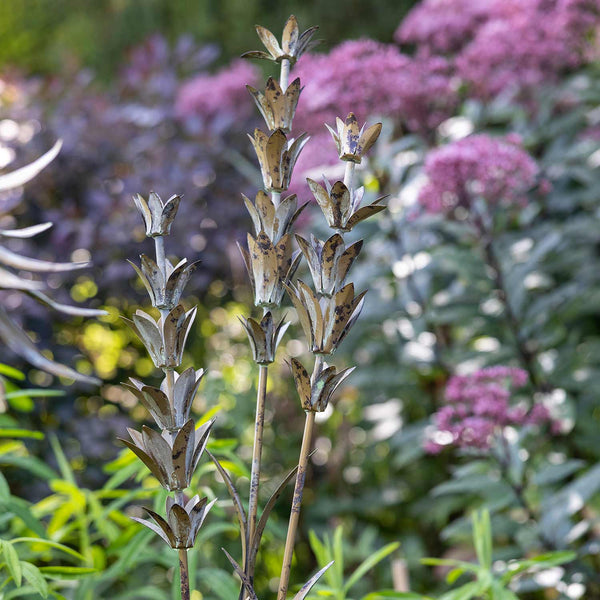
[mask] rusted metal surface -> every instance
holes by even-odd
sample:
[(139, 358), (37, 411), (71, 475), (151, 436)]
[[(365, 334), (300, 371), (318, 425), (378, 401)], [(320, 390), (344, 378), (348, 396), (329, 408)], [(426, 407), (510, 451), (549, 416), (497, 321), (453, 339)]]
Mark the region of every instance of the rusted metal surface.
[(339, 117), (336, 120), (337, 131), (326, 125), (332, 136), (336, 144), (340, 160), (353, 162), (360, 164), (363, 157), (374, 144), (379, 136), (382, 128), (382, 123), (377, 123), (365, 129), (366, 125), (359, 128), (358, 122), (356, 116), (351, 111), (343, 122)]
[(288, 189), (293, 169), (299, 155), (302, 149), (309, 139), (307, 133), (302, 133), (295, 139), (288, 140), (287, 136), (281, 129), (277, 129), (269, 135), (257, 128), (252, 135), (248, 134), (256, 153), (260, 166), (264, 186), (267, 191), (283, 192)]
[(267, 365), (273, 362), (277, 348), (290, 323), (281, 319), (277, 326), (275, 327), (271, 311), (267, 311), (259, 323), (256, 319), (239, 317), (248, 337), (253, 354), (253, 358), (256, 363), (260, 365)]
[(164, 236), (169, 235), (172, 224), (176, 216), (181, 198), (179, 195), (174, 195), (169, 198), (167, 202), (163, 202), (159, 195), (154, 192), (150, 192), (148, 202), (139, 194), (134, 195), (134, 201), (144, 221), (147, 236), (150, 237)]
[(264, 92), (258, 90), (250, 86), (246, 86), (249, 92), (252, 96), (269, 130), (274, 131), (279, 128), (285, 133), (289, 133), (292, 128), (292, 124), (300, 94), (302, 90), (300, 86), (300, 79), (296, 78), (284, 91), (280, 84), (270, 76), (266, 83)]
[(256, 26), (256, 30), (259, 37), (268, 52), (260, 51), (252, 51), (242, 54), (242, 58), (251, 58), (264, 59), (279, 62), (288, 60), (292, 66), (302, 54), (313, 47), (318, 42), (311, 40), (319, 27), (312, 27), (300, 33), (296, 17), (292, 15), (288, 18), (283, 31), (281, 45), (271, 31), (259, 25)]

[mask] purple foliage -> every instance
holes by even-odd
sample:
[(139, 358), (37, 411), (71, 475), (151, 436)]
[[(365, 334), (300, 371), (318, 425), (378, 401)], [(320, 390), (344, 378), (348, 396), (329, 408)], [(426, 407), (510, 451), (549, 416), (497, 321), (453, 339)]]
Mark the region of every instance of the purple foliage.
[(524, 150), (514, 135), (501, 138), (492, 137), (486, 134), (470, 136), (431, 151), (427, 156), (425, 166), (427, 181), (419, 193), (418, 202), (426, 212), (450, 214), (459, 207), (469, 210), (472, 202), (476, 198), (483, 198), (490, 208), (501, 206), (522, 205), (527, 201), (526, 192), (536, 183), (538, 167), (534, 159)]

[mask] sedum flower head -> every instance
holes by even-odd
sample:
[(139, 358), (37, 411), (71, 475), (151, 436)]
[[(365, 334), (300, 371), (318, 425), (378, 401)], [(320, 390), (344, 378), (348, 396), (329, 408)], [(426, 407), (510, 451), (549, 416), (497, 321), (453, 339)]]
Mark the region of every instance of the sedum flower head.
[(188, 549), (193, 547), (199, 531), (208, 513), (217, 499), (207, 503), (207, 497), (200, 498), (196, 495), (183, 506), (179, 504), (169, 496), (166, 501), (166, 520), (151, 509), (144, 508), (154, 522), (134, 517), (131, 518), (150, 529), (160, 536), (172, 549)]
[(437, 453), (446, 447), (473, 448), (484, 450), (490, 449), (494, 444), (497, 436), (501, 435), (504, 427), (509, 426), (521, 427), (546, 424), (555, 425), (548, 410), (542, 403), (536, 403), (528, 410), (523, 406), (511, 402), (512, 390), (523, 388), (527, 384), (528, 376), (526, 372), (518, 368), (502, 366), (496, 366), (481, 369), (472, 374), (464, 376), (453, 376), (448, 382), (445, 393), (444, 404), (434, 416), (434, 427), (428, 436), (425, 446), (428, 452)]
[(255, 26), (258, 35), (268, 52), (260, 51), (251, 51), (243, 54), (241, 58), (254, 58), (270, 60), (280, 62), (285, 59), (289, 60), (291, 65), (308, 49), (310, 49), (316, 43), (310, 41), (318, 29), (318, 27), (312, 27), (301, 33), (300, 33), (296, 17), (292, 14), (288, 19), (284, 27), (281, 46), (271, 31), (259, 25)]
[(331, 397), (340, 384), (351, 374), (355, 367), (347, 368), (337, 373), (336, 367), (324, 365), (324, 367), (312, 381), (302, 363), (293, 357), (290, 362), (297, 391), (300, 397), (303, 409), (308, 412), (323, 412), (327, 407)]
[(467, 137), (432, 151), (428, 154), (425, 164), (425, 173), (428, 180), (419, 193), (419, 202), (426, 212), (451, 214), (456, 208), (461, 207), (469, 210), (473, 201), (477, 198), (484, 199), (489, 207), (502, 206), (521, 205), (526, 202), (526, 193), (536, 182), (538, 167), (534, 159), (514, 139), (493, 137), (486, 134), (480, 134)]

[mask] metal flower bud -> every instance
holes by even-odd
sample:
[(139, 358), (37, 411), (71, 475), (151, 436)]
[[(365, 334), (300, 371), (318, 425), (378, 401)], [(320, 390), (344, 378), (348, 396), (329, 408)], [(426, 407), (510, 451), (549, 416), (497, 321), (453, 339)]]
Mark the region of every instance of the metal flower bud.
[(379, 136), (382, 128), (382, 123), (378, 123), (369, 127), (365, 130), (365, 125), (359, 129), (357, 118), (353, 113), (349, 113), (344, 122), (340, 118), (336, 118), (337, 132), (328, 125), (326, 125), (335, 141), (340, 159), (345, 161), (349, 161), (360, 164), (363, 157), (373, 145)]
[(280, 128), (284, 133), (289, 133), (292, 128), (292, 123), (295, 113), (299, 97), (302, 90), (300, 86), (300, 79), (296, 78), (287, 88), (284, 92), (278, 82), (270, 76), (267, 81), (264, 93), (248, 85), (246, 86), (249, 92), (252, 96), (269, 129), (273, 131)]
[(181, 198), (179, 195), (174, 195), (164, 204), (159, 195), (151, 191), (147, 202), (140, 194), (135, 194), (133, 197), (135, 204), (144, 221), (146, 230), (146, 237), (152, 237), (169, 235), (171, 226), (175, 218)]
[(130, 384), (124, 384), (130, 389), (149, 412), (159, 427), (170, 432), (175, 432), (179, 429), (189, 420), (191, 407), (204, 373), (203, 369), (196, 371), (191, 367), (180, 374), (174, 373), (175, 381), (173, 392), (173, 403), (172, 407), (166, 392), (166, 377), (160, 389), (147, 385), (136, 379), (130, 377)]
[(139, 310), (133, 315), (132, 320), (124, 319), (127, 323), (136, 333), (148, 351), (156, 367), (161, 368), (175, 368), (181, 364), (186, 340), (194, 320), (197, 311), (196, 307), (186, 312), (182, 305), (178, 305), (169, 312), (165, 319), (155, 321), (153, 317), (143, 311)]
[(261, 26), (257, 25), (256, 30), (261, 40), (268, 52), (260, 51), (252, 51), (242, 54), (242, 58), (254, 58), (270, 60), (280, 62), (285, 59), (289, 60), (292, 66), (300, 56), (315, 45), (315, 42), (310, 42), (312, 37), (318, 29), (318, 27), (312, 27), (300, 34), (296, 17), (292, 14), (288, 19), (284, 27), (281, 47), (272, 32)]
[(326, 188), (307, 177), (307, 182), (325, 217), (329, 226), (334, 229), (345, 232), (351, 231), (354, 226), (373, 215), (383, 211), (386, 207), (379, 203), (385, 199), (385, 196), (377, 199), (370, 205), (360, 207), (364, 194), (364, 188), (360, 187), (352, 193), (342, 181), (337, 181), (332, 185), (325, 179)]
[(302, 133), (297, 139), (288, 140), (282, 129), (277, 129), (268, 136), (259, 129), (255, 129), (254, 136), (248, 135), (254, 147), (260, 165), (264, 186), (267, 191), (281, 192), (286, 190), (289, 186), (293, 169), (300, 152), (309, 139), (306, 133)]
[(207, 497), (201, 498), (197, 494), (183, 506), (177, 503), (171, 496), (166, 499), (166, 520), (149, 508), (144, 509), (155, 523), (140, 518), (132, 517), (133, 520), (138, 522), (155, 532), (173, 549), (188, 549), (193, 547), (200, 528), (216, 499), (207, 504)]
[(253, 358), (256, 363), (262, 365), (266, 365), (273, 362), (277, 348), (286, 331), (290, 324), (282, 319), (275, 328), (271, 312), (267, 311), (260, 323), (254, 319), (250, 318), (246, 319), (242, 317), (240, 320), (248, 336), (253, 353)]
[(256, 239), (248, 233), (248, 251), (239, 246), (249, 274), (254, 292), (256, 306), (271, 308), (278, 306), (281, 302), (284, 292), (283, 285), (289, 283), (298, 267), (301, 257), (301, 252), (292, 252), (292, 239), (290, 234), (285, 235), (278, 243), (274, 244), (265, 233), (261, 232)]
[(133, 442), (121, 439), (124, 444), (138, 456), (165, 489), (169, 491), (179, 491), (189, 487), (193, 473), (207, 444), (210, 431), (214, 423), (213, 419), (195, 430), (194, 422), (191, 418), (183, 426), (174, 438), (169, 432), (165, 431), (161, 434), (143, 425), (141, 433), (128, 427), (128, 431)]
[(323, 298), (321, 302), (315, 293), (302, 281), (298, 279), (298, 287), (286, 285), (287, 290), (291, 298), (306, 336), (309, 341), (311, 352), (318, 354), (332, 354), (344, 338), (359, 316), (363, 306), (363, 299), (366, 291), (354, 297), (354, 284), (349, 283), (330, 298)]
[(355, 367), (347, 368), (338, 373), (334, 366), (324, 368), (316, 375), (312, 381), (302, 363), (293, 357), (291, 360), (291, 366), (296, 387), (302, 403), (302, 408), (306, 411), (319, 412), (323, 412), (327, 407), (331, 397), (339, 385), (351, 374)]
[(329, 297), (341, 289), (350, 268), (360, 252), (363, 243), (361, 239), (346, 249), (342, 236), (336, 233), (324, 242), (311, 235), (311, 243), (297, 234), (296, 239), (307, 261), (313, 280), (315, 288), (318, 294)]
[(155, 261), (145, 255), (140, 255), (141, 268), (129, 261), (142, 281), (148, 292), (152, 305), (156, 308), (170, 310), (178, 304), (185, 288), (192, 274), (196, 269), (200, 261), (189, 264), (185, 258), (174, 267), (169, 260), (165, 260), (167, 271), (166, 277)]
[(255, 198), (254, 205), (245, 195), (241, 194), (254, 225), (256, 236), (263, 232), (271, 239), (272, 243), (277, 244), (284, 235), (288, 233), (292, 225), (308, 203), (303, 204), (300, 208), (297, 208), (297, 198), (295, 194), (288, 196), (284, 199), (276, 207), (268, 194), (261, 190), (257, 194)]

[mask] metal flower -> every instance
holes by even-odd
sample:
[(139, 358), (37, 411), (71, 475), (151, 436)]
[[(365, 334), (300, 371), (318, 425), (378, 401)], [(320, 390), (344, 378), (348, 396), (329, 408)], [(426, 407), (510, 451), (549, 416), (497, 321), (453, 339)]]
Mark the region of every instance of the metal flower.
[(317, 293), (324, 296), (330, 296), (340, 290), (350, 268), (360, 252), (364, 241), (360, 240), (346, 248), (342, 236), (336, 233), (324, 242), (311, 235), (311, 243), (299, 235), (295, 236), (307, 261)]
[(154, 260), (145, 255), (140, 255), (141, 268), (129, 261), (142, 281), (148, 292), (152, 305), (156, 308), (170, 310), (176, 306), (180, 300), (185, 287), (200, 261), (196, 261), (190, 264), (185, 258), (174, 267), (169, 260), (165, 260), (167, 271), (166, 276)]
[(282, 129), (277, 129), (268, 136), (259, 129), (255, 129), (254, 136), (248, 135), (253, 145), (259, 161), (264, 185), (267, 191), (281, 192), (286, 190), (289, 186), (293, 168), (300, 153), (309, 138), (306, 133), (302, 133), (297, 139), (288, 140)]
[(194, 320), (197, 310), (196, 306), (186, 312), (182, 305), (178, 305), (167, 314), (166, 318), (155, 321), (152, 316), (138, 309), (131, 320), (123, 318), (135, 332), (143, 343), (157, 368), (174, 368), (180, 365), (186, 340)]
[(342, 181), (337, 181), (332, 185), (325, 179), (326, 188), (307, 177), (307, 182), (325, 217), (329, 226), (334, 229), (345, 232), (351, 231), (355, 225), (375, 214), (383, 211), (386, 207), (380, 203), (386, 196), (378, 198), (372, 204), (359, 208), (364, 195), (364, 188), (360, 187), (352, 193)]
[(189, 419), (191, 407), (204, 373), (203, 368), (196, 371), (191, 367), (180, 374), (174, 373), (175, 381), (173, 389), (173, 403), (172, 407), (166, 392), (166, 377), (160, 389), (147, 385), (136, 379), (130, 378), (130, 384), (124, 384), (130, 389), (149, 412), (161, 429), (174, 432), (181, 428)]
[(151, 191), (147, 202), (140, 194), (135, 194), (133, 197), (135, 204), (144, 221), (146, 230), (146, 236), (151, 237), (164, 236), (170, 234), (171, 225), (175, 218), (181, 198), (179, 195), (174, 195), (164, 204), (159, 195)]
[(328, 367), (325, 365), (312, 381), (302, 363), (293, 357), (291, 360), (291, 367), (296, 387), (302, 403), (302, 407), (305, 411), (322, 412), (326, 409), (332, 395), (339, 385), (351, 374), (355, 367), (347, 368), (338, 373), (335, 366)]
[(255, 196), (254, 204), (244, 195), (242, 194), (246, 207), (252, 219), (257, 237), (262, 231), (266, 234), (274, 244), (278, 243), (283, 236), (288, 233), (292, 225), (308, 203), (303, 204), (299, 209), (296, 194), (285, 197), (276, 207), (268, 194), (261, 190)]
[(166, 430), (161, 434), (143, 425), (141, 433), (128, 427), (129, 434), (134, 443), (127, 440), (120, 440), (142, 460), (163, 487), (169, 491), (182, 490), (189, 487), (192, 475), (207, 444), (210, 431), (214, 423), (213, 419), (195, 430), (194, 422), (191, 418), (181, 428), (175, 437)]
[(255, 319), (239, 317), (247, 334), (252, 348), (254, 361), (258, 364), (263, 365), (269, 364), (273, 362), (277, 348), (286, 331), (290, 324), (282, 319), (275, 328), (271, 312), (267, 311), (259, 324)]
[(280, 305), (284, 292), (283, 285), (289, 283), (298, 267), (301, 257), (301, 252), (292, 252), (292, 239), (290, 233), (283, 236), (280, 241), (274, 244), (265, 233), (261, 231), (256, 239), (248, 233), (248, 251), (239, 246), (249, 274), (254, 292), (256, 306), (271, 308)]
[(289, 133), (292, 128), (292, 122), (294, 117), (299, 97), (302, 90), (300, 86), (300, 79), (296, 78), (287, 88), (284, 92), (278, 82), (270, 76), (267, 81), (264, 93), (248, 85), (246, 86), (249, 92), (252, 96), (269, 129), (273, 131), (280, 128), (284, 133)]
[(207, 504), (207, 497), (201, 498), (197, 494), (183, 506), (177, 503), (171, 496), (166, 499), (166, 520), (152, 510), (147, 508), (143, 509), (150, 515), (154, 522), (132, 516), (133, 520), (138, 522), (155, 532), (173, 549), (188, 549), (193, 547), (198, 533), (210, 509), (216, 501), (216, 499)]
[(272, 32), (259, 25), (256, 26), (256, 30), (262, 42), (268, 51), (268, 53), (261, 51), (252, 51), (242, 54), (242, 58), (254, 58), (270, 60), (280, 62), (285, 59), (289, 60), (291, 65), (306, 51), (314, 46), (316, 42), (311, 42), (312, 37), (318, 29), (318, 27), (312, 27), (300, 34), (296, 17), (292, 14), (286, 22), (283, 32), (281, 47)]
[(337, 146), (339, 157), (341, 160), (354, 162), (360, 164), (363, 157), (373, 145), (379, 136), (382, 128), (382, 123), (376, 123), (365, 130), (365, 125), (359, 129), (358, 122), (356, 116), (351, 111), (343, 122), (340, 118), (336, 118), (337, 131), (326, 124)]
[(285, 285), (291, 298), (306, 336), (309, 341), (311, 352), (318, 354), (332, 354), (344, 338), (359, 316), (363, 306), (363, 299), (366, 291), (354, 297), (354, 284), (350, 283), (329, 298), (323, 298), (320, 303), (318, 296), (302, 281), (298, 279), (298, 287), (291, 285)]

